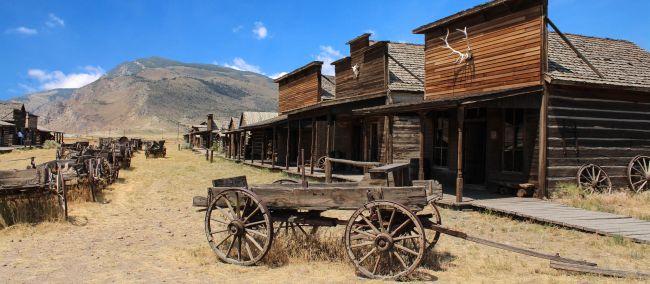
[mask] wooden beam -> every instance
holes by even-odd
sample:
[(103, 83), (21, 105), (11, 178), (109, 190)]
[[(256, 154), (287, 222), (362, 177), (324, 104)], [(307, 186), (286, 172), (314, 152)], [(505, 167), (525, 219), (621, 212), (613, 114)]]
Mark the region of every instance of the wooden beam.
[(559, 270), (578, 272), (593, 274), (604, 276), (616, 277), (623, 278), (629, 278), (646, 279), (650, 278), (650, 273), (634, 271), (615, 270), (609, 269), (605, 269), (592, 266), (576, 264), (551, 261), (550, 263), (550, 267)]
[(463, 135), (464, 125), (465, 107), (461, 105), (457, 110), (457, 132), (458, 136), (457, 141), (457, 168), (456, 191), (456, 202), (462, 202), (464, 185), (463, 170)]
[(546, 22), (551, 26), (554, 30), (576, 54), (579, 58), (583, 60), (590, 68), (595, 73), (601, 78), (604, 78), (604, 75), (593, 65), (591, 63), (572, 43), (559, 29), (548, 17), (545, 17)]
[(539, 131), (538, 169), (538, 185), (535, 194), (537, 198), (543, 198), (546, 196), (547, 178), (547, 153), (548, 131), (547, 123), (548, 119), (548, 115), (549, 87), (546, 83), (544, 86), (544, 90), (542, 93), (542, 101), (540, 106), (539, 117)]
[(289, 121), (287, 121), (287, 139), (286, 144), (285, 163), (285, 170), (289, 170), (289, 166), (290, 150), (290, 142), (291, 122)]
[(302, 121), (300, 118), (298, 121), (298, 135), (297, 148), (296, 163), (297, 167), (297, 172), (300, 173), (301, 169), (300, 164), (301, 154), (299, 153), (304, 150), (302, 146)]
[(275, 168), (277, 152), (277, 126), (273, 126), (272, 147), (271, 166), (273, 170)]
[(262, 151), (260, 157), (261, 161), (261, 165), (264, 165), (265, 156), (267, 151), (266, 147), (267, 145), (267, 139), (266, 135), (267, 131), (268, 130), (264, 129), (262, 131), (263, 138), (262, 136)]
[(331, 139), (332, 133), (332, 115), (328, 113), (327, 116), (327, 124), (326, 143), (326, 151), (325, 156), (330, 157), (331, 148), (332, 148), (331, 142), (332, 138)]
[(424, 164), (425, 153), (424, 155), (425, 149), (425, 128), (426, 114), (422, 112), (420, 112), (419, 114), (418, 112), (419, 118), (420, 127), (419, 130), (419, 148), (418, 175), (418, 179), (420, 180), (424, 180), (425, 178)]
[(311, 138), (310, 165), (310, 173), (313, 174), (314, 172), (314, 163), (315, 147), (317, 131), (317, 128), (316, 117), (312, 118)]

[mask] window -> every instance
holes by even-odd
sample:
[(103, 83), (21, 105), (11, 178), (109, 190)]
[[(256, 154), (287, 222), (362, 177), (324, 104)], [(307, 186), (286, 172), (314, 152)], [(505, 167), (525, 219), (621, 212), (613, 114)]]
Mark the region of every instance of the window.
[(523, 172), (523, 158), (524, 136), (524, 109), (506, 109), (505, 112), (504, 122), (503, 147), (503, 159), (502, 168), (504, 171), (519, 172)]
[(433, 139), (434, 143), (433, 156), (433, 162), (434, 166), (447, 167), (448, 165), (449, 131), (449, 119), (444, 116), (438, 116), (434, 118), (433, 125), (434, 135)]

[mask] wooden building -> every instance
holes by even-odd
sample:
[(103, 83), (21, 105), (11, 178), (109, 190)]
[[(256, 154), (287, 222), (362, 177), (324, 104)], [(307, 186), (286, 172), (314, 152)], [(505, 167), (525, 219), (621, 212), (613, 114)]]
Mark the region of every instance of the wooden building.
[[(345, 159), (363, 161), (393, 162), (393, 157), (410, 161), (408, 155), (417, 156), (408, 150), (418, 149), (407, 138), (416, 134), (419, 128), (417, 117), (399, 116), (391, 120), (384, 116), (365, 115), (357, 116), (352, 113), (356, 109), (405, 102), (417, 102), (422, 100), (424, 81), (423, 65), (424, 61), (424, 46), (413, 44), (370, 40), (370, 34), (364, 34), (349, 41), (350, 55), (333, 62), (335, 69), (335, 77), (322, 74), (322, 62), (318, 61), (311, 62), (275, 80), (278, 84), (279, 94), (279, 117), (252, 125), (244, 126), (243, 130), (252, 132), (253, 142), (251, 161), (260, 160), (273, 166), (279, 165), (287, 169), (300, 164), (300, 152), (304, 152), (305, 163), (313, 174), (315, 164), (323, 160), (326, 156)], [(392, 149), (386, 147), (386, 143), (394, 134), (398, 143), (404, 143), (403, 147)], [(390, 132), (393, 128), (388, 126), (395, 125), (396, 132)]]
[(7, 122), (3, 121), (0, 120), (0, 147), (8, 147), (13, 145), (13, 141), (15, 133), (15, 125), (12, 123)]
[(196, 125), (191, 125), (187, 136), (188, 142), (192, 148), (197, 148), (206, 149), (211, 148), (216, 136), (219, 131), (217, 125), (214, 121), (214, 117), (213, 114), (207, 114), (206, 120)]
[[(543, 0), (496, 0), (461, 12), (417, 28), (413, 32), (425, 36), (424, 93), (423, 102), (402, 102), (353, 111), (359, 115), (385, 115), (393, 124), (392, 132), (398, 132), (394, 122), (401, 116), (417, 117), (420, 125), (417, 135), (409, 137), (419, 148), (409, 152), (418, 154), (418, 177), (438, 179), (447, 189), (455, 190), (457, 202), (462, 202), (463, 189), (483, 189), (493, 187), (535, 187), (537, 196), (542, 197), (561, 182), (575, 183), (576, 170), (584, 163), (597, 163), (610, 173), (616, 186), (624, 187), (624, 169), (633, 155), (650, 154), (650, 59), (648, 52), (627, 41), (562, 34), (547, 17), (547, 3)], [(394, 151), (401, 147), (394, 138), (386, 147)]]

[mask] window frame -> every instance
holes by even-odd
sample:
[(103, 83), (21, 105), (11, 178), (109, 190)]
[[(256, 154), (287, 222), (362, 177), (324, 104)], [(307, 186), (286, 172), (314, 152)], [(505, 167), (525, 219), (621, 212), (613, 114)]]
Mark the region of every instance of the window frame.
[[(524, 156), (526, 145), (526, 125), (527, 121), (526, 114), (527, 114), (526, 109), (518, 108), (504, 108), (502, 114), (501, 128), (502, 130), (502, 138), (500, 142), (501, 150), (501, 171), (505, 173), (509, 173), (524, 174), (524, 169), (525, 158)], [(506, 135), (508, 111), (512, 111), (513, 131), (513, 137), (512, 141), (513, 145), (513, 149), (510, 154), (506, 154)], [(521, 153), (520, 169), (516, 168), (517, 151)], [(509, 158), (512, 165), (510, 169), (506, 169), (506, 159)], [(518, 125), (516, 120), (518, 111), (521, 111), (521, 120)], [(520, 141), (518, 141), (518, 136), (522, 137)], [(520, 147), (516, 146), (520, 144)]]

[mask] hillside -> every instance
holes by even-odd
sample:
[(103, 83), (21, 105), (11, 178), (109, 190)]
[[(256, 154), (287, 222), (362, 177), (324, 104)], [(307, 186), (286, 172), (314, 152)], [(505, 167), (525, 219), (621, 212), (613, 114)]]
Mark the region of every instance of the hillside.
[(157, 57), (153, 57), (122, 63), (94, 82), (79, 89), (62, 89), (30, 94), (16, 99), (25, 103), (28, 110), (40, 116), (40, 124), (44, 127), (72, 133), (103, 131), (108, 129), (134, 131), (158, 131), (162, 129), (176, 129), (177, 122), (190, 123), (203, 119), (207, 113), (214, 113), (216, 117), (226, 117), (234, 115), (244, 110), (261, 111), (275, 111), (277, 104), (277, 88), (270, 78), (262, 75), (209, 64), (200, 64), (184, 63)]

